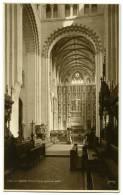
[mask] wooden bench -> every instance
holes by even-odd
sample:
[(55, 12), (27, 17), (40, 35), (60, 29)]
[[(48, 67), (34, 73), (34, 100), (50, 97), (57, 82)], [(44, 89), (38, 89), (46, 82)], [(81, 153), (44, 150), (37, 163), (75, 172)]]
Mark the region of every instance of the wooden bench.
[(104, 165), (107, 171), (107, 174), (109, 178), (110, 181), (110, 179), (112, 180), (116, 180), (114, 181), (118, 182), (118, 148), (112, 145), (107, 146), (109, 147), (100, 147), (96, 149), (96, 150), (102, 161), (102, 162)]
[(45, 144), (41, 144), (43, 145), (40, 145), (31, 149), (28, 156), (29, 158), (30, 166), (33, 166), (39, 162), (40, 162), (41, 156), (43, 156), (44, 158), (45, 154)]
[(82, 169), (86, 169), (87, 161), (87, 147), (82, 145), (83, 146), (78, 146), (76, 143), (70, 151), (70, 170), (74, 171), (72, 170)]
[(87, 149), (87, 170), (88, 168), (91, 172), (92, 168), (93, 170), (97, 168), (98, 168), (98, 167), (100, 163), (99, 161), (101, 160), (98, 158), (97, 152), (96, 154), (95, 150), (91, 149)]
[(29, 140), (30, 141), (22, 141), (24, 142), (17, 141), (14, 139), (12, 139), (12, 140), (6, 143), (5, 144), (5, 170), (12, 169), (22, 168), (26, 168), (30, 167), (34, 165), (38, 162), (39, 162), (41, 156), (45, 156), (45, 145), (43, 142), (40, 146), (36, 147), (34, 146), (34, 142)]
[(29, 163), (30, 163), (29, 160), (29, 155), (30, 151), (34, 146), (33, 142), (31, 141), (24, 141), (26, 142), (17, 143), (15, 146), (15, 154), (17, 161), (17, 166), (22, 168), (23, 167), (28, 167)]
[(77, 164), (77, 146), (75, 143), (73, 147), (70, 151), (70, 170), (72, 171), (76, 170)]

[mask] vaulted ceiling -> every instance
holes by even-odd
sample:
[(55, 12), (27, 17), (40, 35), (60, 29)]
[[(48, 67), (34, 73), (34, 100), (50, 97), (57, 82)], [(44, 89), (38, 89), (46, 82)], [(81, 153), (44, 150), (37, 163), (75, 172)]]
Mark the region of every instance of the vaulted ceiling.
[(67, 37), (60, 39), (55, 45), (52, 50), (52, 58), (53, 66), (57, 67), (56, 68), (56, 70), (60, 77), (62, 82), (66, 81), (64, 80), (70, 78), (72, 77), (72, 76), (75, 72), (79, 72), (83, 75), (88, 75), (88, 77), (92, 78), (95, 74), (95, 50), (91, 42), (87, 39), (81, 36), (67, 36)]

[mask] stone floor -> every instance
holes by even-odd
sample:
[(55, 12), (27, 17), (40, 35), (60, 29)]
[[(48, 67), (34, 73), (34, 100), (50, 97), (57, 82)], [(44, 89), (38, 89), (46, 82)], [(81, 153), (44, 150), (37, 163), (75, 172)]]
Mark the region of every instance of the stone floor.
[(40, 161), (38, 165), (31, 169), (22, 170), (18, 170), (13, 173), (6, 178), (4, 185), (5, 190), (54, 190), (85, 190), (86, 183), (85, 174), (84, 172), (79, 171), (75, 172), (71, 172), (69, 166), (70, 162), (69, 161), (69, 157), (46, 157)]
[(46, 148), (46, 156), (69, 156), (70, 155), (70, 151), (73, 146), (74, 145), (64, 144), (52, 144), (50, 147)]

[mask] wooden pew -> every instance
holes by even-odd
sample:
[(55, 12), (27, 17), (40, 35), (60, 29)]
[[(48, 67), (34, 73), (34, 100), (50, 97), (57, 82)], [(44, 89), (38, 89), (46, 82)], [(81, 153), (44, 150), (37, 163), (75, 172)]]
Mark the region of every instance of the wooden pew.
[(76, 170), (77, 164), (77, 144), (74, 144), (73, 148), (70, 150), (70, 170), (72, 171)]
[(111, 144), (106, 145), (106, 143), (102, 142), (100, 146), (96, 150), (98, 154), (105, 169), (105, 174), (107, 178), (107, 185), (110, 189), (110, 187), (113, 189), (118, 189), (118, 147), (115, 146)]
[[(83, 169), (83, 170), (87, 168), (87, 158), (88, 160), (87, 151), (87, 146), (81, 146), (81, 148), (78, 148), (77, 144), (74, 144), (73, 148), (70, 150), (70, 170), (73, 171), (79, 169)], [(80, 155), (79, 153), (79, 149), (81, 149), (80, 151)]]
[(30, 162), (29, 155), (31, 149), (33, 149), (34, 145), (33, 141), (26, 141), (24, 142), (16, 143), (15, 148), (15, 154), (17, 162), (17, 167), (22, 168), (22, 167), (26, 167), (27, 168)]
[(40, 163), (41, 156), (43, 156), (44, 158), (45, 154), (45, 144), (43, 144), (38, 146), (37, 146), (31, 149), (29, 153), (29, 157), (30, 165), (33, 166), (37, 164), (39, 161)]
[(4, 152), (5, 160), (5, 170), (11, 169), (11, 170), (19, 168), (29, 168), (33, 166), (39, 162), (41, 156), (45, 156), (45, 144), (43, 143), (40, 145), (36, 147), (34, 146), (34, 142), (30, 140), (29, 141), (25, 141), (21, 142), (17, 140), (14, 138), (11, 139), (5, 143), (5, 154)]

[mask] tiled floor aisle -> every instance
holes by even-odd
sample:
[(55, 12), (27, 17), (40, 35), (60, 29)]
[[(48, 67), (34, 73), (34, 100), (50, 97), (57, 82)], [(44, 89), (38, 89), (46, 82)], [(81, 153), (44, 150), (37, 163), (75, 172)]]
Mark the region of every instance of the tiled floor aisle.
[(31, 169), (27, 170), (20, 170), (16, 171), (13, 175), (9, 176), (7, 180), (5, 182), (5, 189), (15, 189), (20, 190), (18, 189), (25, 190), (84, 190), (85, 188), (85, 177), (84, 173), (80, 172), (71, 172), (69, 168), (69, 158), (67, 157), (46, 157), (46, 158), (41, 160), (41, 161), (38, 165)]
[(72, 149), (73, 145), (65, 144), (54, 144), (52, 145), (46, 149), (46, 154), (47, 156), (51, 155), (55, 155), (60, 156), (58, 155), (62, 156), (61, 155), (69, 156), (70, 154), (70, 150)]

